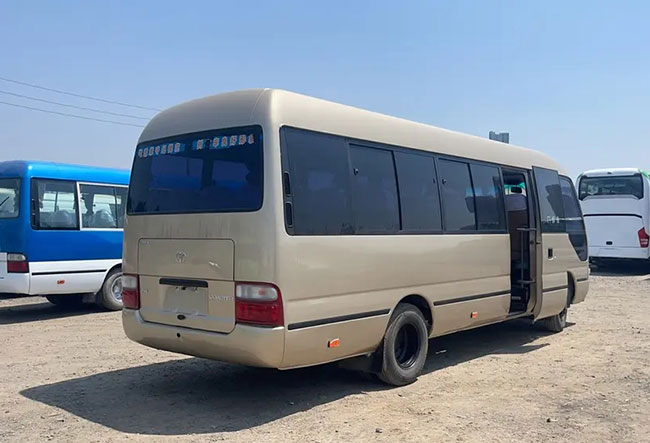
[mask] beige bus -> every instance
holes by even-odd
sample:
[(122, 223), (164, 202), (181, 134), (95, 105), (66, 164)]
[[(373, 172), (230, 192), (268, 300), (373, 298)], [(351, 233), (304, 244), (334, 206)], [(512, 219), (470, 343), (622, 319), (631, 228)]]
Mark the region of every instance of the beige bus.
[(538, 152), (280, 90), (255, 89), (215, 95), (175, 106), (155, 116), (143, 131), (136, 148), (129, 193), (123, 259), (123, 325), (129, 339), (154, 348), (246, 365), (290, 369), (340, 360), (375, 373), (388, 384), (401, 385), (415, 381), (425, 365), (429, 338), (521, 317), (539, 321), (556, 333), (565, 327), (568, 306), (583, 301), (588, 290), (587, 247), (583, 221), (572, 182), (558, 163)]

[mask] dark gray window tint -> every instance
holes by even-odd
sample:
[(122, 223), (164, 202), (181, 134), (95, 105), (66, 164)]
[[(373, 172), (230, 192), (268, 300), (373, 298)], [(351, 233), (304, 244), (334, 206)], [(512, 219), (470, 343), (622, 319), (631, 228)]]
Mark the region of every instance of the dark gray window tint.
[(394, 152), (398, 178), (402, 220), (402, 229), (409, 231), (438, 231), (442, 229), (440, 204), (433, 157), (423, 155), (399, 152)]
[(475, 197), (475, 201), (477, 224), (479, 230), (504, 230), (506, 227), (501, 178), (498, 167), (472, 164), (471, 167), (472, 180)]
[(540, 208), (540, 212), (542, 225), (542, 232), (552, 233), (565, 232), (565, 225), (564, 204), (558, 174), (556, 171), (540, 168), (534, 168), (537, 189)]
[(350, 146), (350, 157), (352, 172), (352, 182), (354, 217), (356, 224), (356, 232), (361, 233), (369, 233), (392, 232), (397, 231), (400, 225), (398, 203), (397, 189), (392, 151), (355, 146)]
[(461, 162), (441, 159), (439, 162), (439, 172), (441, 184), (443, 208), (445, 224), (446, 231), (469, 231), (476, 230), (476, 223), (473, 191), (470, 177), (469, 164)]
[(132, 170), (128, 204), (128, 214), (166, 214), (207, 213), (256, 211), (262, 207), (263, 190), (262, 133), (260, 128), (255, 126), (202, 132), (174, 137), (161, 141), (141, 143), (138, 147)]
[(293, 205), (294, 231), (295, 235), (336, 235), (353, 233), (349, 186), (350, 181), (347, 148), (343, 138), (288, 128), (284, 128), (282, 132), (285, 153), (288, 157), (290, 169), (290, 187)]
[(564, 210), (564, 218), (566, 227), (566, 231), (577, 255), (583, 261), (588, 258), (587, 239), (582, 213), (578, 202), (573, 184), (570, 179), (564, 177), (560, 177), (560, 181)]

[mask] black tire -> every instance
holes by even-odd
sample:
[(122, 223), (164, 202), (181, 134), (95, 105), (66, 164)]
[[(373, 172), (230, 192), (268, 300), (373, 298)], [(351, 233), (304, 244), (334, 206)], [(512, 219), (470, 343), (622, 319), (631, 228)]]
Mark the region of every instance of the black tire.
[(572, 284), (570, 284), (570, 288), (565, 306), (562, 312), (553, 316), (546, 318), (542, 320), (542, 324), (544, 328), (551, 332), (557, 333), (562, 332), (565, 327), (566, 327), (568, 314), (569, 302), (572, 292)]
[(381, 358), (381, 370), (378, 375), (383, 382), (395, 386), (402, 386), (414, 382), (420, 374), (425, 364), (428, 351), (428, 325), (420, 310), (413, 305), (406, 303), (398, 305), (392, 315), (379, 351)]
[(47, 295), (46, 298), (49, 302), (55, 305), (65, 307), (73, 307), (82, 305), (83, 301), (83, 297), (80, 295), (65, 295)]
[(97, 304), (105, 309), (114, 311), (121, 310), (123, 307), (121, 295), (121, 278), (122, 274), (121, 269), (113, 269), (107, 276), (100, 290), (97, 295)]

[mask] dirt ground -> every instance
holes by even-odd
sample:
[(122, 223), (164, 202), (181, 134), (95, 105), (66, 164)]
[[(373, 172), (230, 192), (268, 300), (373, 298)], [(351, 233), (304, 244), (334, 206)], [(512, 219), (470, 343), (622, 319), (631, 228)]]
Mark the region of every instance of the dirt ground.
[(569, 315), (570, 326), (562, 333), (553, 335), (520, 320), (432, 340), (425, 372), (415, 384), (401, 388), (388, 388), (359, 375), (330, 365), (286, 372), (249, 368), (197, 359), (149, 349), (129, 341), (123, 334), (119, 313), (94, 310), (58, 308), (39, 298), (0, 299), (0, 441), (80, 441), (97, 442), (142, 441), (315, 442), (399, 441), (456, 442), (650, 442), (650, 281), (647, 276), (611, 274), (592, 276), (592, 288), (586, 302), (571, 308)]

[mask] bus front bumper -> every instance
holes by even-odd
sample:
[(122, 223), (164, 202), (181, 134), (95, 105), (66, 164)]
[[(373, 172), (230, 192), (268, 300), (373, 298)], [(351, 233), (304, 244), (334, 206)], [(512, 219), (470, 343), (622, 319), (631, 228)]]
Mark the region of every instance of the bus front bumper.
[(30, 275), (27, 273), (7, 273), (0, 275), (0, 293), (8, 294), (29, 295), (30, 285)]
[(143, 319), (139, 311), (130, 309), (123, 309), (122, 314), (123, 328), (128, 338), (138, 343), (154, 348), (199, 357), (251, 366), (280, 368), (282, 362), (284, 350), (284, 327), (267, 328), (242, 325), (237, 324), (229, 334), (198, 330), (148, 322)]

